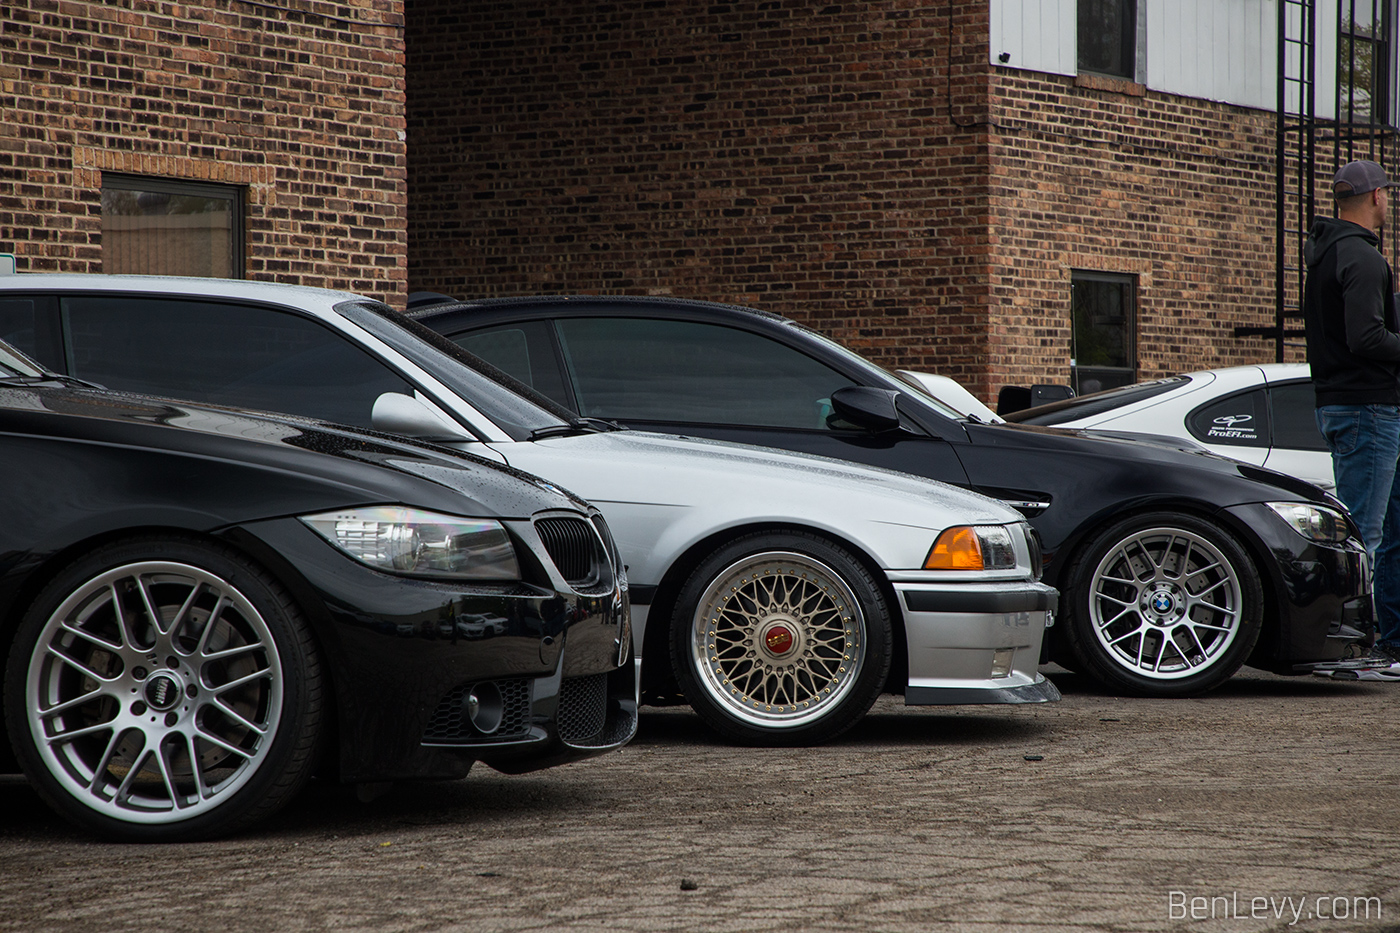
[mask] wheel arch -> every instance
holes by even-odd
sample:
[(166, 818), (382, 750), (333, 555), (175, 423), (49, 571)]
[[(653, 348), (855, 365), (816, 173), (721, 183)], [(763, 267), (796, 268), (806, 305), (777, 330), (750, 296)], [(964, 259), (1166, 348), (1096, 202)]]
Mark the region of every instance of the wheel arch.
[(656, 589), (648, 611), (642, 651), (642, 700), (668, 700), (679, 697), (680, 689), (670, 662), (669, 625), (680, 591), (693, 572), (708, 555), (734, 541), (751, 534), (768, 533), (799, 533), (816, 537), (847, 550), (872, 576), (890, 612), (893, 642), (890, 671), (885, 690), (901, 693), (907, 680), (907, 638), (898, 598), (883, 569), (861, 548), (848, 539), (825, 530), (799, 524), (763, 522), (739, 525), (721, 530), (695, 542), (668, 567)]
[[(307, 620), (314, 645), (324, 659), (327, 646), (324, 634), (330, 630), (329, 621), (309, 584), (286, 560), (254, 536), (237, 527), (218, 534), (177, 526), (148, 525), (107, 530), (72, 542), (44, 557), (8, 598), (0, 624), (0, 665), (9, 656), (21, 618), (48, 585), (83, 554), (111, 544), (151, 537), (178, 538), (202, 544), (230, 548), (266, 572), (288, 592)], [(327, 664), (322, 688), (330, 694), (323, 705), (323, 727), (320, 768), (338, 763), (341, 738), (339, 729), (338, 690), (333, 665)], [(0, 717), (0, 731), (4, 732), (5, 743), (0, 752), (0, 770), (19, 770), (4, 717)]]
[(1210, 521), (1225, 527), (1245, 551), (1262, 583), (1264, 617), (1260, 644), (1277, 633), (1282, 583), (1267, 549), (1257, 535), (1244, 523), (1226, 509), (1204, 506), (1194, 500), (1160, 499), (1138, 502), (1131, 506), (1108, 513), (1102, 513), (1078, 527), (1057, 553), (1053, 578), (1047, 577), (1046, 582), (1064, 592), (1068, 570), (1086, 547), (1110, 524), (1152, 512), (1168, 511), (1181, 513), (1200, 520)]

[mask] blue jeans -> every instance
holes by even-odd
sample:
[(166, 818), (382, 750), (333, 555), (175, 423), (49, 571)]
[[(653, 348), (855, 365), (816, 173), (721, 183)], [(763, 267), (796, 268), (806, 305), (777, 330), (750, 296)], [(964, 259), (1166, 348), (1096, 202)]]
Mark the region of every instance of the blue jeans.
[(1317, 408), (1316, 421), (1331, 453), (1337, 485), (1337, 493), (1359, 527), (1371, 561), (1378, 633), (1377, 642), (1400, 647), (1400, 475), (1397, 471), (1397, 461), (1400, 457), (1400, 405), (1330, 405)]

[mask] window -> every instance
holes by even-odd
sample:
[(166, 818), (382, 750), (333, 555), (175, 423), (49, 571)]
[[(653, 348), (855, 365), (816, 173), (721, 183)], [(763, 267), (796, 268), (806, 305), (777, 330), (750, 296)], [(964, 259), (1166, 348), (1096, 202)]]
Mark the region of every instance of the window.
[(374, 400), (383, 392), (413, 393), (406, 380), (329, 328), (292, 314), (255, 306), (158, 298), (64, 297), (59, 306), (69, 374), (115, 389), (257, 409), (284, 412), (369, 428)]
[(1340, 119), (1345, 122), (1364, 123), (1387, 123), (1388, 57), (1386, 0), (1341, 0), (1339, 14), (1340, 33), (1338, 47), (1338, 84), (1340, 95)]
[(554, 350), (547, 321), (531, 321), (488, 328), (453, 338), (461, 347), (495, 366), (521, 382), (567, 408), (573, 409), (573, 401), (567, 395)]
[(1135, 79), (1137, 34), (1136, 0), (1078, 0), (1077, 9), (1078, 71)]
[(1135, 330), (1136, 280), (1134, 276), (1087, 272), (1073, 272), (1072, 279), (1071, 383), (1077, 396), (1136, 383)]
[(189, 183), (104, 173), (101, 185), (103, 272), (237, 278), (243, 277), (242, 189), (231, 186)]
[(834, 389), (855, 384), (822, 363), (766, 337), (733, 328), (692, 322), (633, 318), (565, 318), (556, 323), (581, 414), (611, 419), (777, 427), (821, 430), (828, 429), (829, 398)]
[(1195, 410), (1187, 418), (1188, 429), (1201, 443), (1246, 447), (1268, 447), (1270, 442), (1270, 430), (1267, 392), (1260, 388), (1214, 401)]
[(0, 340), (34, 359), (50, 370), (61, 370), (60, 347), (58, 335), (51, 309), (51, 301), (42, 297), (17, 296), (8, 298), (0, 298)]
[(1328, 450), (1326, 443), (1317, 425), (1315, 409), (1315, 391), (1312, 382), (1277, 384), (1271, 388), (1273, 446), (1299, 450), (1324, 451)]

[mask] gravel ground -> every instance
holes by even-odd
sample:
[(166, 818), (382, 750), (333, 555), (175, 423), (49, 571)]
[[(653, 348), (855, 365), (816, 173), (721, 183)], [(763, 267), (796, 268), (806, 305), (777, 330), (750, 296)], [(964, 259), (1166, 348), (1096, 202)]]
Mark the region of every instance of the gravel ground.
[(52, 816), (23, 782), (0, 782), (0, 931), (245, 930), (416, 931), (420, 930), (953, 931), (1119, 931), (1400, 930), (1400, 684), (1346, 684), (1245, 672), (1208, 697), (1180, 702), (1105, 697), (1072, 673), (1051, 674), (1066, 695), (1059, 704), (1031, 707), (905, 708), (897, 698), (884, 698), (853, 734), (824, 747), (794, 750), (743, 749), (720, 744), (687, 709), (646, 709), (636, 742), (604, 758), (511, 778), (483, 767), (461, 782), (401, 786), (368, 805), (343, 788), (315, 784), (278, 817), (240, 837), (207, 844), (126, 846), (95, 843)]

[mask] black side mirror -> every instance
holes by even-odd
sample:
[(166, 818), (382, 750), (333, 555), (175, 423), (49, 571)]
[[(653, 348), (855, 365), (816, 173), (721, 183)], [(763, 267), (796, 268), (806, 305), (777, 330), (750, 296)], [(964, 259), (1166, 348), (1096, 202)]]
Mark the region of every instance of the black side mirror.
[(855, 426), (879, 433), (898, 429), (901, 423), (895, 400), (901, 395), (895, 390), (861, 386), (846, 386), (834, 391), (830, 397), (831, 406), (836, 417)]

